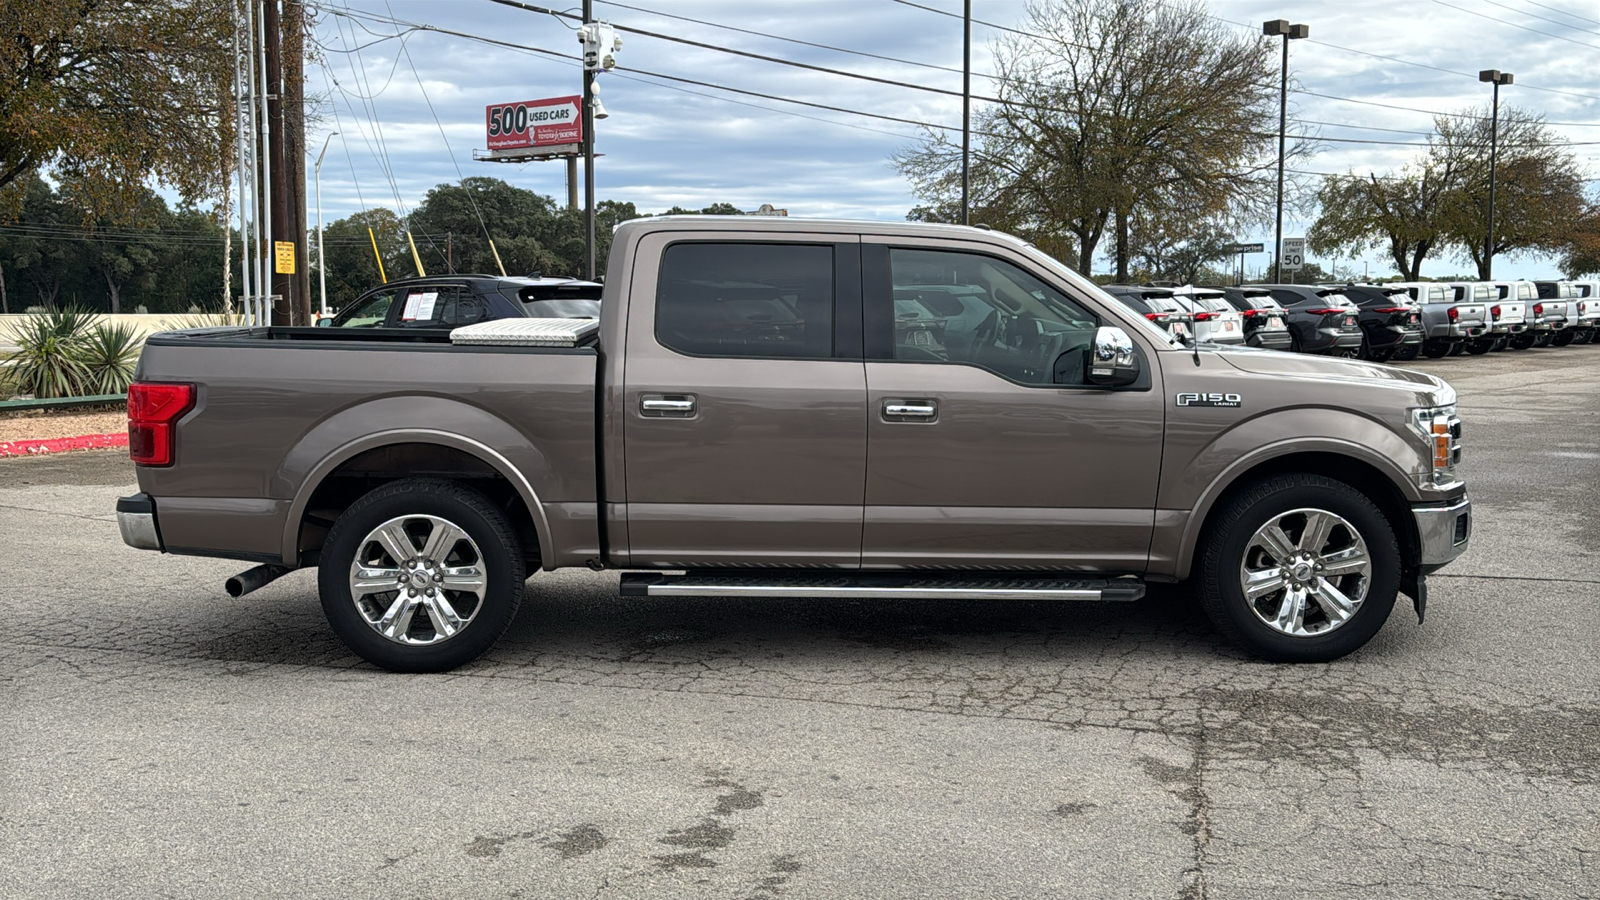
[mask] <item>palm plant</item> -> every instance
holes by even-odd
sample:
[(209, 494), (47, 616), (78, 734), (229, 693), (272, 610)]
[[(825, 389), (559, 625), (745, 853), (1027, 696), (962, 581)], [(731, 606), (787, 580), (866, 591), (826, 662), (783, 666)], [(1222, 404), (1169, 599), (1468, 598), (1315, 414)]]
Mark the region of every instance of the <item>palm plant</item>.
[(133, 327), (125, 323), (110, 323), (98, 322), (83, 334), (77, 343), (74, 356), (82, 367), (80, 386), (82, 393), (104, 395), (125, 393), (133, 377), (143, 341)]
[(9, 329), (8, 339), (20, 348), (7, 357), (11, 380), (17, 392), (43, 398), (71, 396), (80, 393), (86, 370), (78, 354), (82, 340), (97, 318), (93, 313), (78, 307), (67, 307), (31, 315)]

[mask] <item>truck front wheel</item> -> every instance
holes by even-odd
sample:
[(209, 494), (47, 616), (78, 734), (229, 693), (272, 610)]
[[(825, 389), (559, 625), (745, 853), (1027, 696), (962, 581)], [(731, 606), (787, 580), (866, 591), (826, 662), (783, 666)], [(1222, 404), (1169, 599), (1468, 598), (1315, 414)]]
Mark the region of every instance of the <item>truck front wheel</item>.
[(1393, 529), (1373, 502), (1347, 484), (1317, 475), (1293, 474), (1269, 477), (1228, 500), (1204, 535), (1199, 551), (1199, 594), (1206, 612), (1218, 629), (1252, 655), (1275, 662), (1323, 662), (1341, 658), (1366, 644), (1385, 623), (1396, 600), (1402, 565)]
[(328, 533), (319, 561), (319, 590), (325, 614), (335, 632), (353, 652), (372, 663), (394, 672), (435, 672), (449, 670), (477, 658), (497, 640), (515, 616), (524, 588), (523, 556), (511, 523), (484, 495), (456, 482), (441, 479), (415, 478), (390, 482), (364, 495), (341, 514)]

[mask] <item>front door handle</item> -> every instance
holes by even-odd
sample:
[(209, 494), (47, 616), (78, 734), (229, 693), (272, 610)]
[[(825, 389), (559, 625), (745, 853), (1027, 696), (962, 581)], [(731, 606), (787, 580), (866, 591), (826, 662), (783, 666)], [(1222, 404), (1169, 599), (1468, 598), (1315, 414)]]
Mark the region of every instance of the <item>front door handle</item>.
[(937, 418), (937, 401), (929, 399), (896, 399), (883, 401), (883, 416), (885, 420), (927, 422)]
[(672, 395), (646, 394), (641, 396), (640, 408), (642, 416), (663, 417), (688, 418), (694, 416), (696, 409), (695, 397), (691, 395)]

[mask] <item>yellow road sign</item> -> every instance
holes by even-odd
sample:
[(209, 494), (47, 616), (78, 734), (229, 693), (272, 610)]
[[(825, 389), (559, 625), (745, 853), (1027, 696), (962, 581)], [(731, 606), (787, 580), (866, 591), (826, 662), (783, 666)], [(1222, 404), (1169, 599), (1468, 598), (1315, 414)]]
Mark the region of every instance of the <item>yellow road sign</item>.
[(293, 242), (274, 242), (275, 254), (275, 273), (288, 275), (295, 274), (295, 246)]

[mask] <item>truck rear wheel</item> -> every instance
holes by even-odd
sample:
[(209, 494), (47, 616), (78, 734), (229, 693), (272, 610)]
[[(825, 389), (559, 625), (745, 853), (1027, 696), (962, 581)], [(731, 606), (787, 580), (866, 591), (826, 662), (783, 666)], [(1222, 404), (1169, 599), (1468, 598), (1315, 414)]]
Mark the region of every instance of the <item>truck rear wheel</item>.
[(1208, 529), (1198, 550), (1199, 596), (1208, 615), (1221, 632), (1252, 655), (1274, 662), (1325, 662), (1343, 657), (1366, 644), (1386, 622), (1399, 591), (1401, 560), (1393, 529), (1373, 502), (1347, 484), (1314, 474), (1274, 475), (1250, 487), (1227, 502)]
[(451, 669), (477, 658), (499, 638), (515, 616), (524, 588), (523, 555), (510, 521), (484, 495), (459, 483), (442, 479), (414, 478), (390, 482), (364, 495), (341, 514), (329, 531), (319, 562), (319, 590), (324, 612), (334, 631), (353, 652), (375, 665), (399, 672), (437, 672)]

